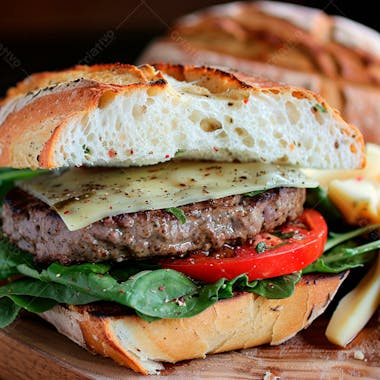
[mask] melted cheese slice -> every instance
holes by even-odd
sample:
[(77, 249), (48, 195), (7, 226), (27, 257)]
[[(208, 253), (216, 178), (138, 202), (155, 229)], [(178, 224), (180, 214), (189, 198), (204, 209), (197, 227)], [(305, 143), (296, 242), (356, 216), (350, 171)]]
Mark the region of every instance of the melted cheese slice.
[(17, 183), (19, 187), (29, 192), (56, 210), (63, 220), (69, 230), (77, 230), (106, 217), (124, 213), (131, 213), (145, 210), (164, 209), (227, 196), (278, 187), (316, 187), (319, 183), (309, 179), (299, 171), (291, 167), (279, 166), (256, 163), (227, 163), (179, 161), (173, 161), (157, 165), (144, 167), (116, 168), (73, 168), (60, 173), (50, 173)]

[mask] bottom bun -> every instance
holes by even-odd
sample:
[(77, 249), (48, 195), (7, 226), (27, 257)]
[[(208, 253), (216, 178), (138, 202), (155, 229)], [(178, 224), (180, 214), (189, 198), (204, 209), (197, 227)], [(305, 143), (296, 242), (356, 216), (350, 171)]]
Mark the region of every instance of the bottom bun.
[(347, 276), (347, 272), (336, 275), (305, 275), (297, 285), (293, 295), (285, 299), (269, 299), (250, 293), (241, 293), (230, 299), (222, 300), (200, 314), (190, 318), (178, 319), (163, 319), (148, 323), (135, 315), (126, 313), (127, 309), (108, 304), (94, 304), (82, 306), (57, 306), (41, 315), (42, 317), (55, 326), (59, 332), (90, 351), (113, 359), (118, 363), (143, 374), (158, 374), (164, 367), (162, 362), (174, 363), (186, 359), (203, 358), (208, 354), (252, 347), (268, 343), (274, 346), (285, 341), (307, 326), (326, 309), (339, 287)]

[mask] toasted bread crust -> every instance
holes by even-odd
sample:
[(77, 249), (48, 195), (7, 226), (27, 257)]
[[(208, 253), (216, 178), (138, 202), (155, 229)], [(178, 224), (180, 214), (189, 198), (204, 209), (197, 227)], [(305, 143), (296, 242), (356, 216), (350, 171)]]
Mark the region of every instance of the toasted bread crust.
[[(60, 72), (34, 74), (9, 91), (0, 107), (0, 166), (50, 168), (86, 165), (124, 166), (154, 164), (171, 159), (179, 149), (185, 152), (180, 157), (186, 159), (205, 159), (227, 161), (237, 160), (270, 162), (306, 166), (346, 168), (362, 167), (365, 163), (363, 138), (356, 128), (345, 123), (338, 113), (327, 105), (323, 98), (310, 91), (283, 85), (240, 73), (212, 68), (163, 64), (136, 66), (115, 64), (111, 65), (79, 66)], [(316, 159), (309, 146), (317, 133), (327, 158)], [(261, 148), (265, 141), (254, 143), (259, 139), (263, 128), (272, 130), (270, 147)], [(306, 130), (309, 136), (296, 133), (295, 128)], [(274, 130), (278, 128), (285, 128), (279, 138)], [(313, 108), (315, 104), (320, 104), (322, 111)], [(339, 146), (339, 151), (334, 145), (335, 140)], [(308, 154), (310, 162), (303, 158)], [(86, 150), (91, 146), (91, 154)], [(250, 97), (254, 100), (247, 104)], [(347, 150), (342, 153), (342, 146)], [(220, 115), (220, 120), (214, 116)]]
[(307, 275), (298, 283), (294, 294), (287, 299), (271, 300), (249, 293), (242, 293), (231, 299), (223, 300), (196, 316), (184, 319), (170, 319), (147, 322), (134, 315), (108, 315), (95, 305), (85, 306), (58, 306), (41, 316), (56, 326), (59, 331), (90, 351), (112, 358), (121, 365), (127, 366), (138, 372), (145, 374), (158, 373), (163, 367), (161, 361), (174, 363), (186, 359), (203, 358), (208, 354), (256, 346), (263, 344), (279, 344), (292, 337), (299, 331), (307, 326), (319, 315), (323, 312), (348, 273), (337, 275)]

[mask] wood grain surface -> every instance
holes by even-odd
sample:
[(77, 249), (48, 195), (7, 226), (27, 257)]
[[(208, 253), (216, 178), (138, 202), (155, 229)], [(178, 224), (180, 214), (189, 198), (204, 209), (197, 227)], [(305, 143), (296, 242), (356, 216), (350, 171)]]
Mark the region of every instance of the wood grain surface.
[[(380, 312), (378, 312), (356, 339), (345, 349), (339, 349), (328, 342), (324, 336), (327, 320), (320, 318), (311, 326), (286, 343), (279, 346), (266, 346), (209, 356), (204, 360), (192, 360), (170, 366), (163, 374), (164, 379), (262, 379), (267, 375), (266, 379), (273, 379), (277, 376), (281, 379), (380, 379)], [(9, 327), (0, 332), (0, 376), (1, 380), (84, 379), (114, 379), (142, 379), (146, 377), (119, 366), (108, 359), (90, 354), (59, 334), (46, 323), (36, 318), (21, 318)], [(364, 360), (355, 359), (354, 355), (355, 351), (361, 351), (364, 355)]]

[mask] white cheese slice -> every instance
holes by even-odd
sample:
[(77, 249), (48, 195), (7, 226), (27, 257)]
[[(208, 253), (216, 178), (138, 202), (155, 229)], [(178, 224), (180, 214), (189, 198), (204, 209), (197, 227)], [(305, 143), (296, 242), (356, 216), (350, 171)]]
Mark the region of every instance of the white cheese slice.
[(290, 167), (270, 165), (258, 163), (227, 163), (180, 161), (173, 161), (153, 166), (122, 168), (73, 168), (60, 173), (50, 173), (17, 183), (19, 186), (43, 201), (56, 210), (70, 230), (77, 230), (108, 216), (145, 210), (164, 209), (227, 196), (278, 187), (315, 187), (319, 184), (315, 180), (310, 180), (298, 170)]

